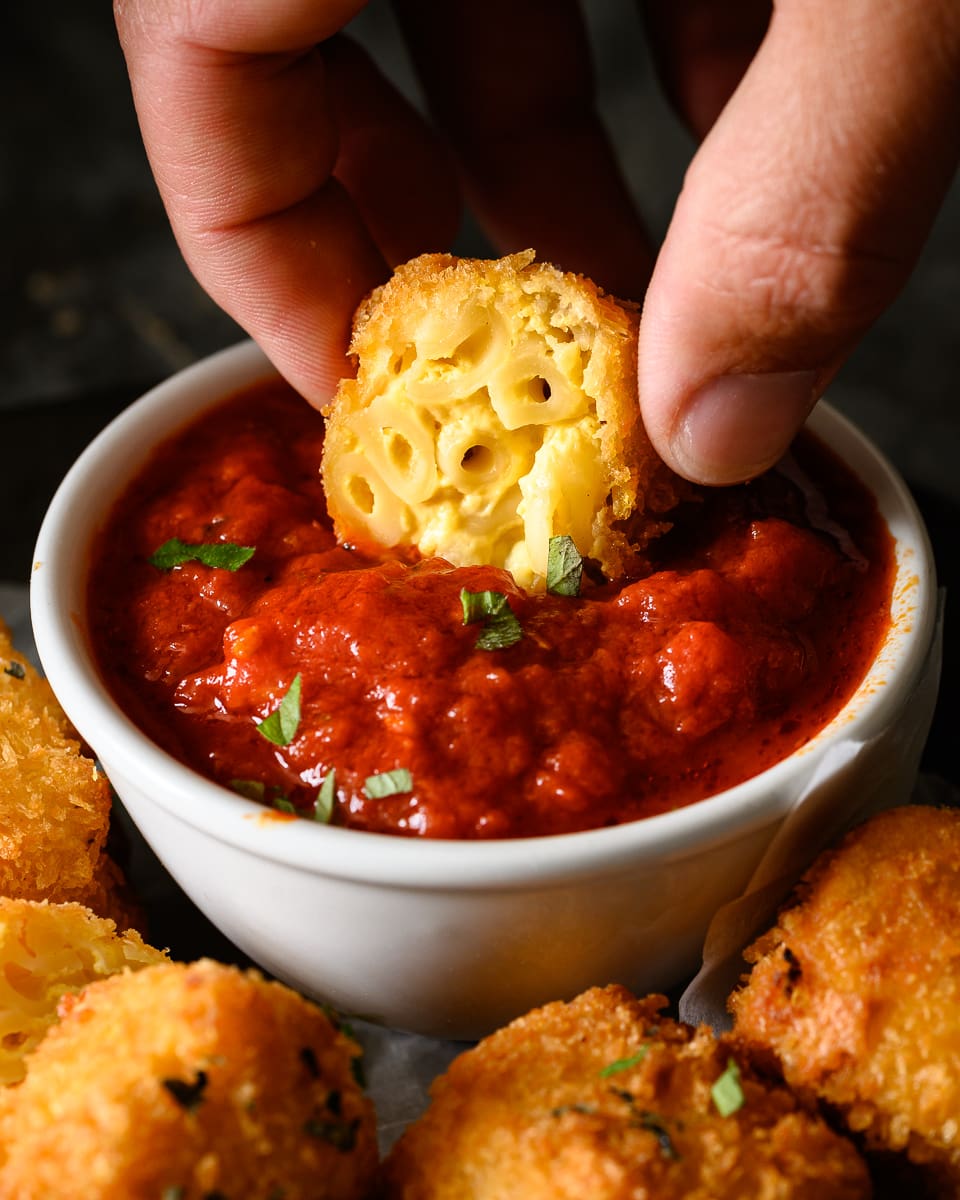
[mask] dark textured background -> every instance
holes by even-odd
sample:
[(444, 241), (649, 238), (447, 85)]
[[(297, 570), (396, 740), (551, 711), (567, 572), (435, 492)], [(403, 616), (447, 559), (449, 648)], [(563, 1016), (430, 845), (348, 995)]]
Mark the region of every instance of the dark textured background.
[[(183, 266), (166, 223), (143, 153), (108, 2), (49, 0), (41, 5), (13, 4), (0, 48), (0, 96), (5, 119), (0, 139), (0, 211), (4, 240), (0, 297), (0, 417), (4, 441), (0, 484), (1, 581), (26, 582), (35, 532), (53, 489), (76, 454), (106, 421), (148, 386), (194, 359), (239, 339), (240, 331), (205, 297)], [(954, 186), (910, 286), (856, 353), (831, 391), (831, 399), (865, 427), (901, 468), (928, 517), (942, 579), (953, 594), (958, 565), (955, 530), (960, 503), (960, 412), (956, 400), (960, 366), (960, 187)], [(588, 15), (595, 44), (601, 103), (639, 205), (655, 234), (663, 233), (692, 146), (662, 101), (652, 77), (632, 0), (589, 0)], [(386, 5), (375, 0), (353, 27), (393, 78), (408, 92), (414, 87)], [(948, 610), (945, 684), (927, 766), (951, 775), (956, 662)], [(478, 248), (468, 223), (457, 249)]]

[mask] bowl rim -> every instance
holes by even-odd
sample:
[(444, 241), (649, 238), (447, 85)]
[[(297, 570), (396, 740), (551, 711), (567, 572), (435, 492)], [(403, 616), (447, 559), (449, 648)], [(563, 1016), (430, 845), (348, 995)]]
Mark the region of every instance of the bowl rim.
[[(846, 706), (799, 751), (738, 785), (680, 809), (612, 827), (570, 833), (495, 840), (420, 839), (319, 825), (293, 817), (287, 818), (202, 777), (161, 750), (135, 726), (100, 684), (83, 636), (85, 593), (81, 579), (85, 550), (109, 507), (149, 456), (158, 438), (172, 435), (234, 391), (277, 373), (255, 343), (245, 340), (185, 368), (148, 391), (115, 418), (92, 440), (63, 478), (46, 512), (37, 540), (30, 584), (31, 615), (39, 658), (61, 704), (82, 737), (99, 757), (121, 800), (127, 802), (131, 780), (143, 802), (142, 781), (148, 781), (153, 803), (214, 839), (299, 870), (372, 883), (434, 888), (519, 890), (680, 859), (749, 834), (781, 819), (827, 749), (855, 734), (855, 741), (867, 741), (883, 729), (921, 678), (933, 638), (936, 607), (936, 583), (932, 552), (922, 517), (903, 479), (882, 452), (842, 414), (822, 400), (807, 423), (851, 466), (874, 495), (898, 545), (898, 560), (894, 596), (911, 588), (913, 620), (893, 621), (881, 652), (897, 686), (876, 686), (874, 666)], [(137, 821), (137, 800), (130, 798), (131, 817)]]

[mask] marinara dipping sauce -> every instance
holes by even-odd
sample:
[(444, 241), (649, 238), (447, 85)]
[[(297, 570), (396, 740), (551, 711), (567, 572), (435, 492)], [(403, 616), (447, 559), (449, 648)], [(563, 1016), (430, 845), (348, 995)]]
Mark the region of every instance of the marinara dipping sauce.
[[(93, 645), (105, 683), (120, 705), (158, 744), (197, 771), (283, 812), (363, 830), (454, 839), (542, 835), (619, 824), (692, 803), (758, 773), (803, 745), (844, 705), (865, 673), (888, 625), (894, 562), (892, 539), (863, 486), (826, 448), (804, 433), (781, 468), (746, 486), (702, 491), (678, 510), (674, 529), (655, 544), (645, 578), (597, 586), (585, 580), (579, 596), (524, 594), (505, 571), (489, 567), (454, 568), (442, 560), (371, 559), (336, 543), (326, 516), (319, 473), (323, 419), (284, 384), (270, 382), (235, 396), (163, 447), (120, 501), (97, 544), (89, 598)], [(522, 635), (500, 649), (477, 646), (502, 618), (493, 614), (465, 622), (464, 593), (495, 592), (507, 601)]]

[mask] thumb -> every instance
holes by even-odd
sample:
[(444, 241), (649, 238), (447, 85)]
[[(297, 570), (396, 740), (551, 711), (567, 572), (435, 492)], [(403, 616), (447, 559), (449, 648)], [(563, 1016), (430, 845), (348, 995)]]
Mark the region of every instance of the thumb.
[(782, 0), (755, 60), (692, 162), (646, 296), (640, 329), (639, 388), (644, 421), (656, 449), (679, 474), (702, 483), (727, 484), (753, 477), (776, 461), (854, 345), (905, 283), (950, 181), (960, 150), (960, 7), (951, 0), (844, 0)]

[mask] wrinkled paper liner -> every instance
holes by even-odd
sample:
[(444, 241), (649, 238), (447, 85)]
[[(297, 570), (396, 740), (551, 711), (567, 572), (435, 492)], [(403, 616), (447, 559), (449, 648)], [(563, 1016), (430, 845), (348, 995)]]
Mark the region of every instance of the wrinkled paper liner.
[[(844, 740), (828, 750), (808, 784), (798, 796), (761, 859), (743, 893), (717, 910), (705, 937), (702, 966), (679, 1000), (679, 1018), (693, 1025), (704, 1023), (721, 1033), (732, 1024), (725, 1001), (748, 969), (742, 952), (775, 922), (777, 912), (801, 875), (822, 850), (879, 809), (901, 803), (934, 803), (941, 798), (936, 780), (917, 780), (917, 771), (934, 712), (940, 677), (945, 593), (941, 589), (933, 637), (914, 692), (897, 713), (895, 722), (867, 741)], [(858, 803), (835, 805), (836, 798), (854, 786), (858, 793)]]
[[(960, 803), (956, 789), (937, 779), (915, 777), (935, 705), (940, 673), (944, 595), (941, 591), (934, 637), (915, 692), (898, 716), (896, 727), (866, 742), (844, 741), (827, 753), (805, 790), (800, 794), (742, 894), (717, 912), (706, 934), (701, 969), (680, 998), (680, 1018), (692, 1024), (707, 1023), (718, 1032), (730, 1026), (725, 1000), (747, 969), (741, 952), (773, 923), (777, 911), (804, 870), (821, 850), (878, 807), (878, 794), (919, 803)], [(363, 1048), (367, 1090), (377, 1110), (380, 1151), (385, 1154), (410, 1122), (427, 1109), (430, 1085), (470, 1043), (440, 1040), (399, 1032), (361, 1021), (350, 1022)], [(38, 663), (30, 626), (27, 588), (0, 583), (0, 613), (10, 626), (15, 644), (34, 664)], [(840, 819), (833, 803), (855, 767), (861, 801), (852, 811), (845, 805)], [(175, 903), (179, 889), (161, 868), (162, 878), (149, 888), (152, 904)], [(890, 735), (894, 740), (879, 749), (877, 743)]]

